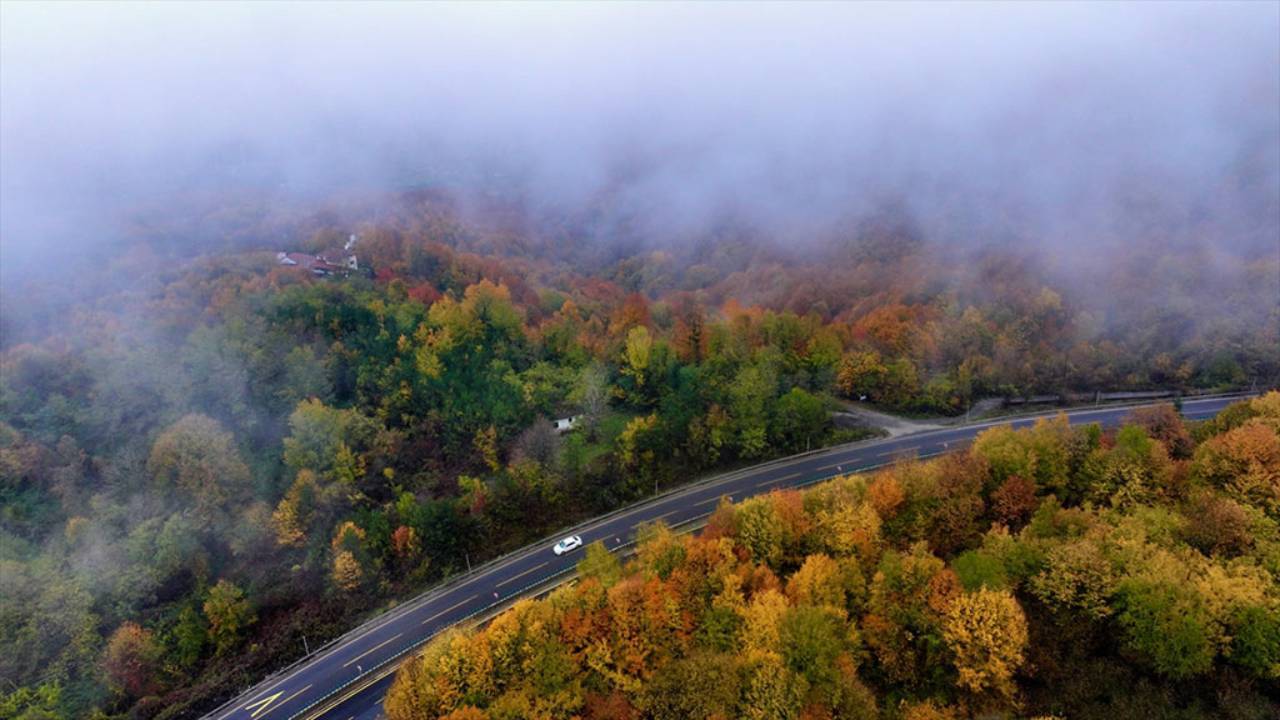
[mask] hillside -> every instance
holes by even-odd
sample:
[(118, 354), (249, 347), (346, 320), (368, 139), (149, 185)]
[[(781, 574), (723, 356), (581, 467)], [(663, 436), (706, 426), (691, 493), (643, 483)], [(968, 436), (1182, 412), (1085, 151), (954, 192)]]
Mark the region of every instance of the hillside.
[[(21, 313), (4, 313), (12, 344), (0, 351), (0, 560), (16, 588), (0, 605), (1, 671), (16, 683), (7, 701), (76, 717), (93, 710), (161, 718), (194, 716), (398, 599), (560, 527), (716, 470), (861, 437), (830, 422), (836, 398), (865, 396), (882, 407), (957, 414), (982, 397), (1066, 390), (1162, 389), (1188, 392), (1272, 383), (1280, 372), (1274, 309), (1257, 300), (1270, 286), (1244, 281), (1269, 265), (1262, 258), (1203, 269), (1202, 284), (1234, 286), (1179, 314), (1177, 335), (1137, 330), (1154, 306), (1133, 305), (1109, 330), (1097, 324), (1086, 297), (1053, 289), (1049, 272), (1011, 252), (984, 250), (976, 276), (940, 261), (952, 251), (865, 227), (849, 238), (850, 253), (821, 264), (802, 256), (781, 260), (769, 241), (739, 243), (744, 263), (709, 274), (656, 252), (623, 257), (593, 271), (521, 242), (488, 221), (468, 221), (441, 198), (406, 197), (403, 216), (342, 227), (318, 208), (278, 225), (238, 219), (226, 238), (245, 238), (282, 228), (297, 238), (282, 249), (317, 253), (355, 234), (359, 271), (327, 277), (279, 263), (270, 248), (189, 258), (172, 255), (170, 226), (158, 220), (137, 227), (122, 252), (53, 304), (33, 288)], [(765, 275), (775, 287), (822, 288), (827, 278), (854, 278), (830, 289), (830, 300), (759, 296)], [(572, 415), (578, 429), (559, 436), (550, 421)]]
[(1280, 392), (1232, 406), (1216, 419), (1187, 428), (1168, 407), (1138, 411), (1115, 433), (1045, 419), (1026, 432), (997, 427), (982, 433), (969, 450), (929, 461), (906, 461), (874, 474), (842, 477), (803, 491), (778, 491), (737, 504), (723, 502), (698, 536), (676, 535), (662, 525), (651, 526), (625, 566), (597, 543), (579, 564), (580, 580), (539, 601), (524, 600), (479, 631), (454, 630), (439, 638), (401, 668), (385, 702), (389, 720), (547, 718), (701, 720), (705, 718), (895, 718), (929, 720), (969, 717), (1274, 717), (1280, 697)]
[[(948, 452), (987, 425), (951, 426), (1031, 410), (1111, 423), (1136, 399), (1169, 401), (1197, 419), (1280, 386), (1280, 2), (519, 2), (0, 2), (0, 720), (279, 720), (340, 696), (444, 626), (574, 562), (533, 556), (566, 527), (611, 530), (620, 546), (642, 517), (673, 522), (712, 509), (722, 488), (789, 487), (922, 448), (910, 429), (946, 426), (925, 440)], [(498, 651), (470, 636), (430, 651), (450, 663), (474, 643), (485, 666), (410, 669), (436, 690), (400, 688), (395, 714), (575, 717), (796, 716), (998, 714), (1247, 716), (1274, 701), (1276, 463), (1274, 394), (1207, 424), (1185, 423), (1164, 409), (1117, 433), (1067, 429), (1053, 421), (1025, 435), (993, 430), (972, 453), (727, 508), (697, 540), (656, 535), (637, 565), (625, 572), (591, 551), (604, 574), (497, 623), (539, 645)], [(384, 683), (334, 709), (335, 720), (374, 720)]]

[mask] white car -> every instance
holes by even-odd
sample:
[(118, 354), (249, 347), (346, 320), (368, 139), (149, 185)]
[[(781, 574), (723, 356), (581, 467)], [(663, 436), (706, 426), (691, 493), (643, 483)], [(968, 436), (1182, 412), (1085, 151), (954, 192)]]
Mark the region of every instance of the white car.
[(583, 541), (580, 536), (574, 535), (560, 540), (553, 548), (553, 552), (558, 556), (569, 552), (581, 546)]

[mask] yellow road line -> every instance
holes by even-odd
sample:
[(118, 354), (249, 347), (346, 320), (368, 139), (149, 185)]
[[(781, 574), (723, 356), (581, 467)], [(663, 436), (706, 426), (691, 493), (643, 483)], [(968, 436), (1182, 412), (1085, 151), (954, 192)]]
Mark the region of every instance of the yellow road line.
[(515, 576), (496, 584), (495, 587), (501, 587), (539, 569), (548, 565), (550, 561), (546, 561)]
[(308, 684), (308, 685), (299, 690), (282, 701), (281, 701), (280, 705), (282, 706), (286, 704), (290, 701), (302, 694), (312, 687), (312, 684)]
[(256, 705), (269, 705), (276, 698), (280, 696), (284, 692), (277, 692), (274, 696), (268, 695), (274, 690), (289, 681), (293, 676), (292, 672), (289, 676), (282, 678), (269, 688), (263, 691), (256, 700), (251, 701), (242, 707), (234, 707), (217, 720), (225, 720), (240, 710), (246, 710)]
[(478, 596), (474, 594), (446, 609), (441, 611), (421, 622), (424, 625), (474, 599)]
[(275, 709), (286, 704), (312, 687), (312, 684), (309, 684), (278, 703), (274, 702), (282, 692), (251, 703), (240, 709), (247, 710), (257, 705), (257, 709), (250, 713), (250, 718), (257, 718), (265, 715), (271, 712)]
[(384, 646), (402, 636), (403, 632), (398, 634), (376, 645), (350, 660), (343, 665), (344, 668), (356, 663), (359, 660)]

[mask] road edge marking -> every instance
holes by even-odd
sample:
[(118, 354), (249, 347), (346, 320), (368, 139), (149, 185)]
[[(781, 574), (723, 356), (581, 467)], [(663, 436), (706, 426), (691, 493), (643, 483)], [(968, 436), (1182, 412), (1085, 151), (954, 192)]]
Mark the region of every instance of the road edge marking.
[(400, 632), (394, 636), (372, 647), (343, 664), (344, 668), (348, 667), (368, 655), (404, 635), (404, 632)]
[(433, 615), (422, 621), (420, 624), (424, 625), (474, 599), (479, 596), (477, 593), (470, 596), (452, 606)]

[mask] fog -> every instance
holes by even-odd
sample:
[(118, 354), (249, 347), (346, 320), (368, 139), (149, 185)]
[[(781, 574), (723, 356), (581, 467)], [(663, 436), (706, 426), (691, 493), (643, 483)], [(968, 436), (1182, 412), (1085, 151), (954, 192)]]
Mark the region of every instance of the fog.
[[(1205, 242), (1219, 252), (1273, 252), (1280, 232), (1280, 4), (1257, 3), (752, 4), (244, 4), (5, 3), (0, 13), (0, 244), (6, 281), (49, 265), (51, 258), (109, 244), (126, 214), (202, 193), (227, 191), (296, 199), (353, 189), (378, 192), (425, 186), (517, 198), (539, 216), (602, 208), (594, 230), (609, 243), (610, 217), (634, 219), (645, 243), (689, 236), (728, 218), (791, 244), (889, 201), (905, 203), (930, 239), (950, 243), (1023, 243), (1070, 255), (1091, 244), (1125, 242), (1135, 206), (1166, 215), (1172, 242)], [(1181, 239), (1176, 227), (1213, 228)]]

